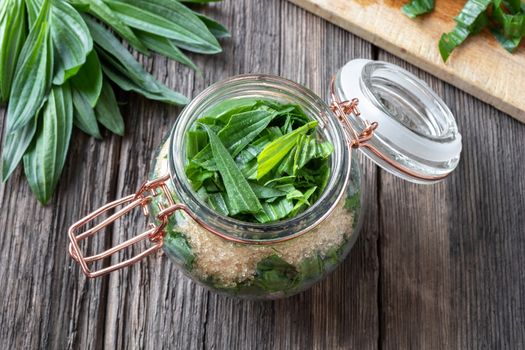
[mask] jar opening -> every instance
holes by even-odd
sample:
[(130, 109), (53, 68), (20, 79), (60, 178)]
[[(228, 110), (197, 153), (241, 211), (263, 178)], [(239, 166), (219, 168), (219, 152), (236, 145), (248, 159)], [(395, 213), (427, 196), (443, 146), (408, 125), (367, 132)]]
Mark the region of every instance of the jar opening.
[[(298, 84), (282, 78), (265, 75), (245, 75), (235, 77), (212, 85), (196, 97), (182, 112), (175, 124), (170, 137), (170, 150), (168, 157), (171, 177), (177, 199), (184, 203), (198, 216), (215, 229), (226, 235), (238, 240), (256, 243), (289, 239), (301, 234), (314, 227), (324, 219), (335, 207), (344, 192), (349, 175), (350, 153), (346, 146), (344, 134), (327, 104), (312, 92)], [(219, 214), (210, 208), (191, 187), (184, 170), (187, 161), (186, 156), (185, 134), (196, 120), (225, 100), (238, 100), (250, 98), (275, 101), (300, 105), (304, 112), (313, 120), (318, 121), (317, 133), (320, 138), (331, 141), (335, 149), (330, 157), (331, 176), (324, 191), (315, 203), (305, 211), (290, 219), (263, 224), (242, 221)]]

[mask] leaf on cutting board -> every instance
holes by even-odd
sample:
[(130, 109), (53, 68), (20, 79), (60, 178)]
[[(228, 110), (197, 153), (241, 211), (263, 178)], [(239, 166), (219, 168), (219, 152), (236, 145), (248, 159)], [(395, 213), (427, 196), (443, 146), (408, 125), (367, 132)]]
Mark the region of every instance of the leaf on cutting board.
[(95, 107), (95, 113), (97, 120), (109, 130), (114, 133), (122, 136), (124, 133), (124, 121), (119, 109), (118, 104), (111, 86), (105, 79), (103, 82), (101, 94), (97, 104)]
[(54, 73), (53, 84), (59, 85), (69, 78), (77, 73), (80, 68), (86, 61), (86, 56), (92, 51), (93, 45), (92, 39), (86, 24), (75, 8), (74, 8), (64, 0), (52, 1), (50, 27), (54, 50)]
[(435, 0), (412, 0), (407, 4), (402, 7), (402, 11), (409, 17), (414, 18), (420, 15), (431, 12), (434, 8), (435, 4)]
[(232, 215), (240, 213), (255, 213), (262, 210), (261, 204), (254, 193), (249, 184), (244, 177), (226, 148), (218, 137), (207, 125), (202, 126), (208, 134), (211, 149), (218, 168), (219, 173), (221, 174), (228, 197), (228, 202), (230, 206)]
[(27, 33), (26, 11), (23, 0), (3, 0), (0, 4), (0, 103), (7, 101), (10, 94), (11, 86), (17, 60), (26, 39)]
[(49, 0), (45, 0), (36, 21), (21, 51), (15, 71), (7, 112), (7, 133), (11, 133), (20, 129), (30, 122), (35, 117), (36, 113), (42, 105), (51, 84), (51, 79), (53, 67), (53, 52), (48, 21), (49, 15)]
[(71, 136), (73, 121), (73, 107), (71, 93), (67, 83), (62, 86), (54, 86), (51, 91), (48, 99), (43, 109), (42, 116), (38, 121), (39, 127), (31, 145), (23, 157), (25, 174), (31, 189), (41, 203), (46, 204), (51, 197), (56, 186), (64, 165)]
[(202, 53), (214, 54), (222, 51), (221, 47), (217, 40), (200, 19), (189, 9), (177, 1), (165, 0), (105, 0), (105, 2), (128, 26), (144, 31), (169, 38), (175, 41), (178, 46), (187, 50)]
[(95, 50), (92, 50), (88, 55), (85, 62), (76, 75), (71, 78), (71, 84), (76, 90), (81, 91), (89, 103), (91, 107), (95, 107), (101, 93), (103, 80), (101, 65)]
[(450, 32), (442, 35), (439, 41), (438, 47), (443, 60), (446, 62), (452, 51), (462, 43), (470, 34), (474, 34), (482, 30), (488, 23), (488, 18), (486, 12), (488, 6), (492, 4), (493, 0), (469, 0), (460, 13), (455, 19), (456, 23), (456, 27)]
[[(496, 38), (506, 50), (512, 53), (516, 50), (525, 34), (525, 10), (521, 10), (519, 1), (510, 1), (494, 0), (494, 7), (492, 11), (493, 18), (500, 26), (500, 28), (492, 27), (491, 31)], [(504, 7), (512, 13), (506, 13), (503, 8)]]
[(521, 42), (522, 38), (522, 37), (507, 38), (503, 32), (499, 29), (491, 29), (491, 32), (501, 45), (509, 52), (514, 52), (517, 48)]

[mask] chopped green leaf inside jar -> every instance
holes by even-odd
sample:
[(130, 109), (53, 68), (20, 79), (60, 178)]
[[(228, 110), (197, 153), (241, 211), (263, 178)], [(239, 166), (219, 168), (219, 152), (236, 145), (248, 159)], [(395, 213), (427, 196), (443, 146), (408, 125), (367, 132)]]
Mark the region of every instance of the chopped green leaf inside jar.
[(185, 172), (193, 188), (211, 208), (220, 214), (248, 222), (264, 223), (293, 218), (314, 204), (322, 194), (330, 177), (329, 157), (333, 151), (333, 144), (319, 138), (316, 132), (317, 122), (310, 119), (299, 105), (285, 104), (274, 101), (255, 99), (227, 100), (213, 108), (195, 122), (190, 131), (186, 132), (186, 155), (187, 161)]

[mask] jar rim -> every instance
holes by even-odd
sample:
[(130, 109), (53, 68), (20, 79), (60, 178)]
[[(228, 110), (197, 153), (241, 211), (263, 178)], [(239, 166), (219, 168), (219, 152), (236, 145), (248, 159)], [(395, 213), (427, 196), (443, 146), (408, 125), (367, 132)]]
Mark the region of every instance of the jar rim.
[[(345, 133), (337, 119), (326, 102), (306, 87), (285, 78), (263, 74), (248, 74), (235, 76), (211, 85), (195, 97), (181, 112), (171, 131), (168, 158), (170, 176), (174, 191), (178, 199), (215, 230), (236, 241), (251, 243), (272, 243), (296, 237), (312, 229), (329, 216), (343, 195), (350, 175), (351, 153), (347, 146)], [(308, 116), (319, 122), (318, 131), (334, 145), (334, 151), (331, 157), (331, 172), (329, 181), (320, 198), (309, 208), (293, 218), (264, 224), (241, 221), (218, 213), (209, 207), (196, 193), (191, 186), (184, 171), (186, 162), (185, 151), (185, 133), (204, 112), (223, 100), (230, 98), (255, 98), (281, 100), (300, 105)]]

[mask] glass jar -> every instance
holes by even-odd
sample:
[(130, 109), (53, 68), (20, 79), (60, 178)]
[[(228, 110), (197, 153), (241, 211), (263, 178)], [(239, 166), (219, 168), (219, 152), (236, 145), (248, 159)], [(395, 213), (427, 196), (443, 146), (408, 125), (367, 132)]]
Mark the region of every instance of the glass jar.
[[(423, 82), (408, 72), (392, 64), (365, 60), (353, 60), (340, 70), (332, 83), (331, 104), (326, 103), (307, 88), (283, 78), (265, 75), (249, 75), (237, 76), (211, 86), (198, 95), (183, 111), (175, 123), (168, 139), (160, 148), (154, 161), (152, 178), (135, 194), (109, 204), (73, 225), (70, 230), (70, 253), (88, 276), (94, 277), (128, 265), (161, 248), (190, 278), (216, 291), (243, 297), (276, 298), (292, 295), (308, 288), (331, 272), (347, 255), (358, 236), (362, 222), (361, 208), (366, 197), (361, 194), (361, 175), (355, 154), (358, 149), (383, 168), (407, 180), (422, 183), (432, 183), (446, 177), (457, 165), (461, 149), (461, 137), (452, 114), (440, 98)], [(186, 133), (197, 119), (209, 115), (229, 101), (255, 98), (300, 105), (307, 115), (318, 122), (317, 137), (331, 142), (335, 149), (330, 157), (331, 177), (322, 195), (310, 208), (291, 219), (264, 224), (245, 222), (219, 214), (208, 207), (193, 190), (184, 172), (186, 161)], [(138, 205), (151, 219), (151, 228), (139, 236), (94, 257), (83, 257), (78, 242), (88, 237)], [(155, 245), (128, 261), (93, 272), (88, 265), (142, 239), (149, 239)], [(125, 207), (85, 233), (76, 236), (77, 229), (109, 210), (124, 203)]]

